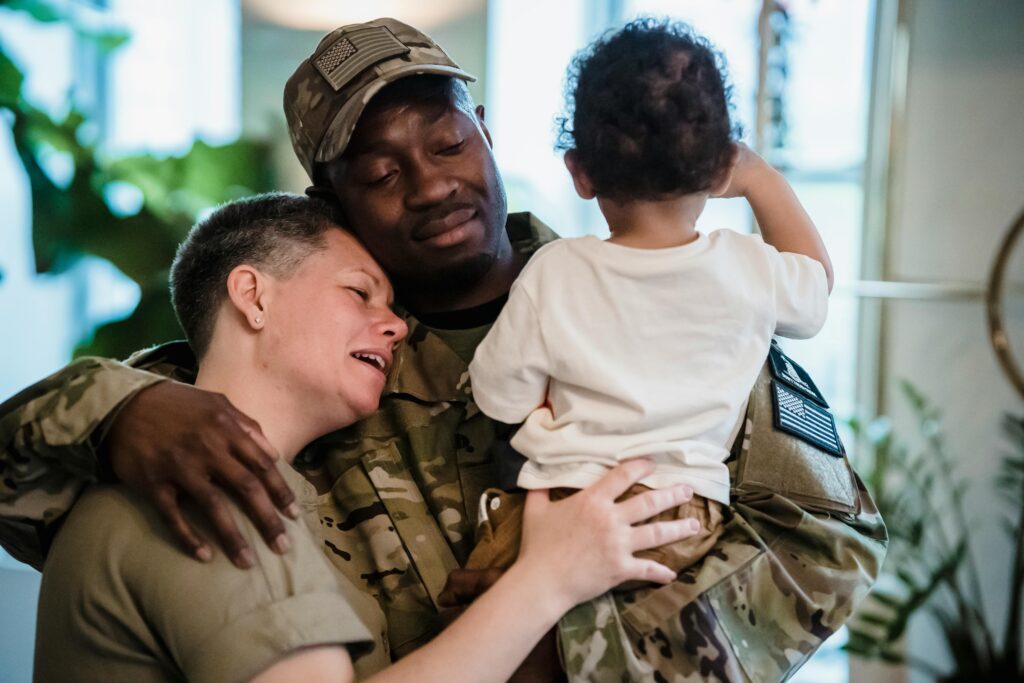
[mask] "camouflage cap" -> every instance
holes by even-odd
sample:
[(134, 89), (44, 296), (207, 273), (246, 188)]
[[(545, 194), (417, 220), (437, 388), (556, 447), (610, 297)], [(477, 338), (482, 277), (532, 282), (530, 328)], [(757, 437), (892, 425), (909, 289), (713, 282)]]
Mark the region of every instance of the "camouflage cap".
[(381, 18), (369, 22), (344, 26), (333, 31), (323, 38), (311, 56), (300, 64), (285, 86), (284, 106), (294, 152), (312, 180), (314, 163), (334, 160), (344, 151), (361, 114), (369, 100), (386, 85), (406, 76), (432, 74), (457, 77), (466, 81), (476, 81), (475, 77), (464, 71), (426, 34), (395, 19)]

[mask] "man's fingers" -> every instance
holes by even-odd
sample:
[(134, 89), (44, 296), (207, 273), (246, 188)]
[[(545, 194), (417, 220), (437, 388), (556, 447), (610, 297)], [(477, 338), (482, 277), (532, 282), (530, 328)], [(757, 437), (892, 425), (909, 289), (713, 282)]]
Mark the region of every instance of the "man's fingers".
[[(447, 606), (442, 603), (439, 605), (443, 608), (438, 611), (442, 630), (446, 628), (454, 622), (459, 617), (464, 613), (466, 606), (462, 605), (451, 606)], [(439, 604), (443, 593), (439, 595)]]
[(623, 495), (629, 488), (641, 479), (654, 471), (654, 461), (648, 458), (635, 458), (618, 465), (607, 473), (591, 487), (596, 493), (616, 499)]
[[(232, 452), (262, 483), (263, 493), (267, 494), (275, 507), (294, 519), (298, 519), (301, 512), (295, 501), (295, 496), (278, 469), (274, 459), (276, 454), (272, 457), (260, 442), (267, 442), (257, 424), (243, 415), (239, 414), (255, 426), (255, 431), (243, 421), (238, 422), (237, 438), (232, 442)], [(254, 438), (254, 434), (258, 434), (260, 439)]]
[(234, 492), (237, 499), (269, 547), (279, 554), (284, 554), (291, 546), (284, 525), (261, 480), (239, 462), (229, 458), (221, 458), (217, 464), (216, 478), (226, 489)]
[(215, 534), (231, 561), (239, 568), (247, 569), (255, 565), (255, 556), (251, 548), (242, 536), (231, 514), (226, 494), (207, 480), (191, 479), (182, 483), (182, 487), (201, 509), (205, 517), (210, 520)]
[(190, 555), (201, 561), (206, 562), (212, 559), (212, 551), (209, 545), (199, 536), (195, 530), (186, 520), (179, 504), (175, 490), (168, 486), (160, 486), (152, 490), (152, 500), (156, 506), (159, 513), (183, 549)]
[(679, 506), (692, 499), (693, 493), (692, 487), (681, 484), (668, 488), (651, 490), (629, 498), (618, 504), (619, 509), (629, 523), (634, 524), (647, 520), (662, 512)]
[(453, 607), (466, 605), (470, 603), (494, 584), (503, 575), (503, 570), (496, 568), (489, 568), (480, 570), (462, 569), (453, 570), (449, 575), (445, 586), (438, 597), (438, 604), (443, 607)]
[(233, 405), (231, 407), (237, 419), (239, 425), (250, 437), (263, 452), (272, 460), (277, 460), (281, 456), (265, 436), (259, 423), (247, 415), (235, 409)]
[(672, 543), (694, 535), (699, 529), (699, 521), (691, 518), (644, 524), (634, 527), (631, 532), (631, 547), (633, 551), (648, 549)]
[(493, 567), (478, 571), (475, 581), (475, 593), (473, 597), (477, 597), (493, 586), (501, 577), (504, 573), (504, 569)]
[(448, 582), (438, 596), (438, 605), (443, 608), (450, 609), (462, 607), (464, 603), (459, 600), (454, 589), (451, 586)]
[(463, 606), (466, 602), (461, 598), (465, 591), (464, 586), (468, 578), (468, 574), (472, 570), (456, 569), (449, 574), (446, 583), (438, 597), (438, 605), (445, 608), (450, 608)]

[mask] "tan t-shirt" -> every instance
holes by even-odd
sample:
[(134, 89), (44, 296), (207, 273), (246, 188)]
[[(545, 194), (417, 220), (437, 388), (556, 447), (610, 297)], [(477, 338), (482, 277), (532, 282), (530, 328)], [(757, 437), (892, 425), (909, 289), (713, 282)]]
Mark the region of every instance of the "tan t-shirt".
[[(57, 536), (45, 564), (40, 594), (34, 680), (68, 682), (131, 681), (139, 683), (186, 680), (196, 682), (246, 681), (297, 648), (328, 644), (347, 644), (360, 678), (388, 666), (384, 618), (376, 602), (332, 569), (316, 534), (319, 526), (314, 488), (288, 465), (280, 466), (305, 513), (303, 521), (284, 520), (293, 547), (282, 557), (269, 550), (247, 518), (233, 506), (234, 519), (256, 555), (256, 567), (246, 571), (236, 569), (221, 551), (207, 565), (193, 560), (178, 549), (161, 519), (151, 505), (122, 486), (93, 486), (84, 493)], [(210, 539), (209, 529), (193, 516)]]

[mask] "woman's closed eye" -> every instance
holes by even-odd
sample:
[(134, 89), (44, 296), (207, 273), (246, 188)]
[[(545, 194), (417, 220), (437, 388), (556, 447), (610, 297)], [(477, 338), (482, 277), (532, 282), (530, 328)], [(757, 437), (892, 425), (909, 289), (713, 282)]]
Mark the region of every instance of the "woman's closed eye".
[(348, 290), (354, 293), (364, 302), (368, 302), (370, 298), (369, 292), (366, 290), (359, 287), (349, 286), (351, 287), (347, 287)]

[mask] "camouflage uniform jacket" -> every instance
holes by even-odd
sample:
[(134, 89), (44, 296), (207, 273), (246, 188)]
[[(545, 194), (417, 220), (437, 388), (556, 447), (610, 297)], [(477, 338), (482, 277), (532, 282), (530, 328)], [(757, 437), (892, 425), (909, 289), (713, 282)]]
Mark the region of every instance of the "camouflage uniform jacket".
[[(885, 529), (863, 487), (856, 514), (810, 514), (780, 495), (762, 494), (735, 499), (727, 514), (722, 538), (708, 558), (665, 587), (604, 596), (571, 611), (559, 624), (564, 662), (571, 680), (608, 681), (765, 681), (784, 680), (845, 620), (874, 580), (885, 551)], [(377, 415), (314, 442), (299, 458), (317, 487), (325, 548), (337, 568), (376, 597), (386, 613), (391, 650), (399, 657), (426, 642), (440, 630), (436, 599), (449, 573), (465, 560), (472, 546), (478, 497), (497, 477), (491, 450), (508, 429), (483, 415), (472, 400), (466, 363), (433, 331), (407, 315), (410, 334), (399, 350)], [(83, 359), (0, 405), (0, 541), (18, 558), (40, 567), (48, 528), (68, 509), (84, 482), (99, 475), (95, 450), (119, 405), (136, 392), (167, 375), (188, 381), (193, 360), (183, 345), (169, 345), (133, 357), (131, 365), (161, 374), (137, 371), (111, 361)], [(508, 229), (514, 248), (529, 254), (556, 236), (527, 213), (510, 215)]]

